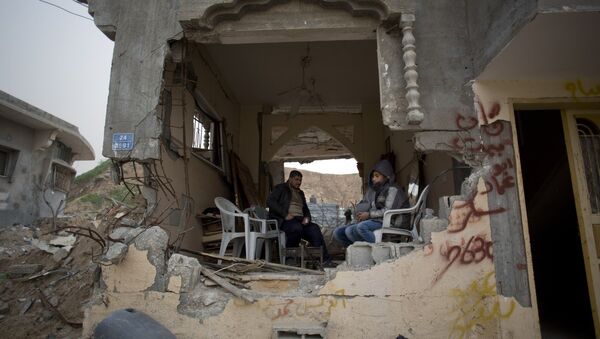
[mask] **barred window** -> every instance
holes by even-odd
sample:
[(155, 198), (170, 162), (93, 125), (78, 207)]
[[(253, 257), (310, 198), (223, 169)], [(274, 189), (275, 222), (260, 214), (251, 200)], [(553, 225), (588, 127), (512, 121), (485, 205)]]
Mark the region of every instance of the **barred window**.
[(8, 172), (9, 156), (9, 152), (2, 149), (0, 149), (0, 176), (7, 176)]
[(74, 176), (73, 170), (64, 166), (57, 164), (52, 164), (52, 179), (51, 183), (54, 190), (58, 190), (60, 191), (67, 192), (70, 190), (70, 186)]
[(193, 118), (193, 123), (194, 135), (192, 148), (196, 149), (203, 150), (212, 150), (214, 145), (214, 137), (215, 123), (207, 116), (196, 113)]
[(55, 157), (70, 164), (72, 161), (73, 156), (72, 149), (67, 146), (63, 143), (59, 141), (56, 141), (56, 150)]
[(599, 213), (600, 209), (600, 129), (593, 122), (586, 119), (577, 119), (577, 123), (578, 131), (585, 168), (587, 185), (588, 187), (590, 203), (593, 214)]
[(223, 166), (220, 151), (221, 144), (220, 135), (221, 131), (220, 130), (221, 126), (220, 122), (203, 112), (196, 112), (193, 117), (193, 132), (192, 149), (193, 153), (219, 167)]
[(7, 178), (11, 182), (12, 175), (13, 175), (17, 160), (18, 160), (19, 151), (11, 148), (0, 146), (0, 177)]

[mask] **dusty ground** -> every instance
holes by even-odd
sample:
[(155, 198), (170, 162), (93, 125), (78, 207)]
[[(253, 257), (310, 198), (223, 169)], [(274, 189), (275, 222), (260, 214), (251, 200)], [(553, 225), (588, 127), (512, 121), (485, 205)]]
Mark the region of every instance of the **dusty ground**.
[[(91, 250), (100, 251), (100, 247), (89, 238), (79, 237), (69, 255), (61, 260), (54, 260), (52, 254), (43, 251), (32, 245), (32, 239), (48, 241), (55, 236), (46, 233), (51, 230), (51, 222), (46, 220), (30, 227), (19, 225), (3, 229), (0, 233), (0, 272), (3, 272), (0, 284), (1, 301), (4, 309), (0, 323), (0, 332), (16, 338), (78, 338), (81, 333), (80, 325), (83, 319), (83, 307), (90, 297), (93, 288), (94, 276), (97, 266), (91, 260)], [(39, 264), (43, 267), (40, 272), (20, 275), (8, 273), (14, 265)], [(58, 224), (63, 225), (74, 224), (74, 219), (61, 219)], [(35, 277), (43, 272), (50, 272), (46, 275)]]
[[(16, 225), (0, 229), (0, 337), (29, 338), (79, 338), (81, 334), (81, 326), (84, 306), (89, 302), (99, 270), (98, 261), (102, 248), (98, 242), (89, 237), (90, 231), (95, 232), (103, 238), (124, 218), (136, 218), (139, 214), (127, 213), (130, 209), (115, 201), (124, 201), (131, 205), (136, 205), (140, 202), (132, 200), (123, 186), (115, 185), (110, 178), (110, 169), (106, 168), (92, 179), (72, 186), (64, 217), (59, 217), (56, 221), (56, 228), (64, 230), (52, 233), (52, 218), (42, 219), (31, 225)], [(75, 234), (76, 240), (67, 256), (61, 258), (40, 249), (40, 244), (47, 244), (53, 239), (70, 235)], [(18, 267), (27, 264), (36, 264), (41, 266), (41, 271), (18, 274), (12, 272)], [(62, 251), (62, 256), (66, 255), (67, 251)], [(87, 235), (79, 235), (73, 233), (82, 233)]]
[[(55, 228), (62, 230), (53, 232), (52, 218), (42, 219), (31, 225), (15, 225), (0, 229), (0, 338), (81, 338), (81, 324), (83, 320), (83, 310), (92, 297), (92, 293), (100, 273), (99, 255), (102, 251), (102, 246), (89, 236), (90, 232), (97, 238), (107, 239), (107, 235), (116, 227), (141, 219), (144, 203), (140, 196), (133, 198), (125, 186), (113, 184), (109, 166), (104, 166), (91, 177), (72, 186), (64, 217), (59, 217), (55, 222)], [(76, 239), (70, 251), (62, 250), (60, 254), (54, 255), (39, 248), (58, 238), (62, 238), (73, 234)], [(330, 182), (336, 187), (349, 187), (347, 180), (355, 180), (341, 176), (333, 176), (319, 181)], [(131, 177), (133, 172), (131, 169), (124, 169), (126, 177)], [(358, 192), (345, 192), (344, 196), (354, 195)], [(38, 265), (36, 270), (30, 269), (32, 265)], [(52, 251), (57, 251), (57, 246), (51, 246)], [(330, 248), (330, 252), (336, 252), (334, 248)], [(17, 275), (17, 268), (22, 272)]]

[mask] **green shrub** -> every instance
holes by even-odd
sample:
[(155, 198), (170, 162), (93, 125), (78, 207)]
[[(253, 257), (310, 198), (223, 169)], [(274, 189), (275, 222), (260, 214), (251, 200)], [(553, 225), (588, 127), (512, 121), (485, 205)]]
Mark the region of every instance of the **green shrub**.
[(77, 184), (81, 184), (86, 183), (92, 180), (96, 177), (101, 174), (108, 169), (111, 165), (111, 161), (107, 159), (99, 164), (99, 165), (89, 171), (82, 174), (76, 177), (74, 181)]
[(120, 185), (120, 186), (114, 189), (109, 192), (109, 196), (119, 201), (124, 202), (131, 200), (131, 195), (129, 191), (124, 185)]
[(103, 198), (99, 195), (95, 193), (89, 193), (80, 198), (80, 201), (83, 202), (90, 203), (96, 207), (101, 207), (103, 202)]

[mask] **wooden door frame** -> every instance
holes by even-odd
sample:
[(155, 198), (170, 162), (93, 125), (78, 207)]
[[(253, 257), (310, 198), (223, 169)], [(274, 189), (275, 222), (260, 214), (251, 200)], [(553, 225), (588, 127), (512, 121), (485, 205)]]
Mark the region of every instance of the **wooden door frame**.
[[(586, 278), (596, 337), (600, 339), (600, 320), (598, 316), (598, 308), (600, 304), (600, 269), (593, 270), (589, 253), (597, 253), (594, 240), (592, 227), (586, 227), (586, 220), (583, 216), (581, 199), (587, 191), (587, 187), (583, 181), (585, 188), (581, 189), (577, 173), (577, 160), (582, 161), (574, 115), (594, 111), (600, 112), (600, 98), (583, 98), (576, 102), (569, 98), (552, 98), (542, 99), (520, 98), (508, 98), (508, 104), (513, 136), (513, 145), (516, 162), (516, 180), (521, 210), (521, 214), (527, 257), (527, 265), (531, 268), (528, 273), (530, 282), (530, 291), (532, 299), (532, 305), (536, 314), (539, 315), (531, 253), (531, 242), (527, 217), (520, 155), (517, 136), (515, 110), (556, 110), (560, 111), (565, 138), (571, 178), (580, 234), (585, 234), (585, 239), (581, 239)], [(579, 159), (574, 156), (574, 149), (579, 153)], [(600, 262), (596, 259), (596, 268)], [(587, 223), (591, 226), (591, 219)], [(574, 133), (571, 128), (575, 128)], [(594, 281), (599, 282), (594, 285)], [(590, 242), (592, 247), (590, 250)]]

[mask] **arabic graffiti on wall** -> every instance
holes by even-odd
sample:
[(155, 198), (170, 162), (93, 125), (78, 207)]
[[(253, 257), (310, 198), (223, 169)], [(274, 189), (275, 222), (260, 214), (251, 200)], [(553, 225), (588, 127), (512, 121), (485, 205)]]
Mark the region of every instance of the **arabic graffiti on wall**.
[(483, 326), (497, 319), (506, 319), (511, 317), (516, 307), (516, 302), (512, 300), (501, 303), (499, 297), (496, 292), (496, 285), (492, 278), (494, 275), (493, 271), (486, 274), (482, 279), (473, 281), (464, 289), (453, 289), (450, 294), (455, 300), (455, 304), (450, 314), (453, 318), (452, 326), (450, 338), (464, 338), (467, 334), (478, 326)]
[(565, 89), (570, 95), (572, 99), (576, 101), (580, 98), (585, 97), (595, 97), (600, 96), (600, 84), (593, 85), (590, 87), (586, 87), (580, 79), (577, 79), (573, 81), (569, 81), (565, 83)]
[(321, 320), (330, 316), (333, 309), (337, 308), (340, 304), (344, 308), (346, 307), (345, 292), (344, 288), (334, 292), (334, 295), (327, 295), (321, 296), (317, 299), (300, 301), (293, 299), (286, 299), (282, 302), (278, 302), (268, 301), (265, 307), (262, 308), (263, 312), (272, 320), (275, 320), (286, 317), (310, 317), (317, 320)]
[[(454, 214), (457, 218), (451, 221), (447, 231), (453, 233), (464, 231), (470, 221), (476, 221), (480, 216), (502, 213), (507, 210), (503, 206), (487, 210), (476, 208), (474, 200), (478, 194), (484, 195), (493, 191), (502, 196), (511, 188), (515, 186), (514, 167), (512, 157), (505, 157), (506, 149), (512, 146), (512, 139), (502, 139), (494, 143), (485, 143), (481, 140), (471, 136), (465, 137), (457, 136), (450, 141), (450, 147), (457, 151), (469, 154), (482, 153), (496, 161), (483, 179), (487, 190), (480, 192), (476, 190), (466, 201), (453, 207), (461, 212)], [(504, 125), (499, 121), (489, 122), (500, 114), (500, 103), (493, 103), (490, 109), (486, 110), (483, 104), (477, 99), (476, 104), (479, 119), (472, 117), (466, 117), (458, 112), (456, 120), (456, 127), (463, 131), (470, 131), (477, 128), (480, 120), (482, 121), (481, 133), (491, 137), (499, 137), (504, 131)]]

